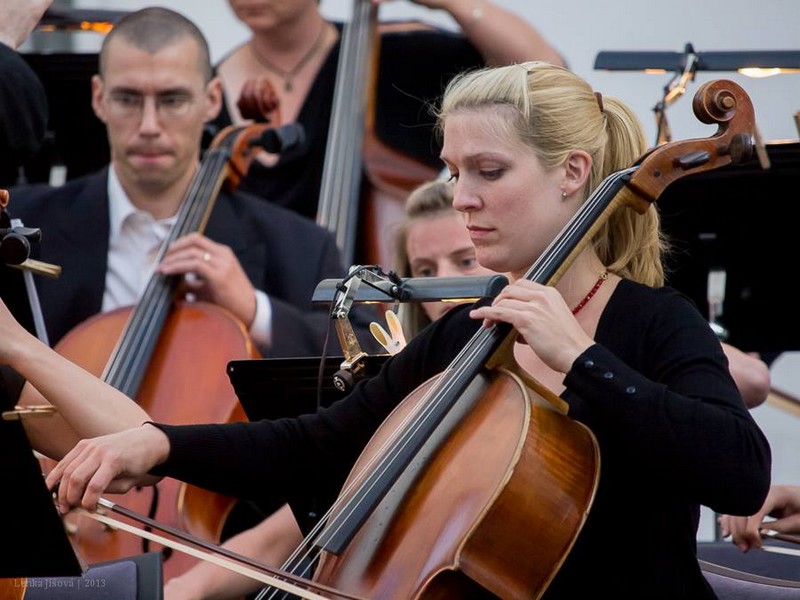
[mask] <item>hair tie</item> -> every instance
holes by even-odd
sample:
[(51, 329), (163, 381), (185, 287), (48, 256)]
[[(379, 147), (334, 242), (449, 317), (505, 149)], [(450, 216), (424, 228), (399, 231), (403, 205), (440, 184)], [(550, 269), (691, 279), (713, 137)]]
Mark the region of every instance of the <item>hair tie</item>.
[(603, 103), (602, 94), (599, 92), (594, 92), (595, 97), (601, 113), (604, 113), (604, 107)]

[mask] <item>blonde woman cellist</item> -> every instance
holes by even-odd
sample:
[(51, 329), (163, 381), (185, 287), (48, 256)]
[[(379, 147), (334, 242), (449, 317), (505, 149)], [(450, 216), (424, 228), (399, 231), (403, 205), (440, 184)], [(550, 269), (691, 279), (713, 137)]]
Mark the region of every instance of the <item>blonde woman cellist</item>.
[[(271, 422), (176, 426), (149, 423), (119, 433), (80, 442), (49, 475), (47, 484), (57, 487), (61, 511), (79, 504), (92, 509), (104, 491), (120, 491), (159, 475), (169, 475), (248, 497), (297, 496), (321, 489), (335, 496), (362, 449), (381, 422), (417, 385), (442, 372), (478, 329), (506, 322), (520, 335), (514, 354), (521, 368), (567, 403), (570, 418), (591, 430), (603, 461), (595, 496), (584, 526), (542, 597), (575, 599), (604, 590), (619, 598), (715, 598), (697, 564), (694, 548), (700, 504), (726, 514), (753, 514), (761, 505), (769, 489), (770, 447), (740, 398), (719, 343), (703, 317), (685, 297), (664, 286), (657, 214), (653, 207), (641, 216), (625, 210), (597, 231), (553, 287), (527, 280), (523, 275), (603, 178), (632, 164), (646, 148), (642, 131), (632, 112), (617, 99), (600, 97), (578, 75), (559, 67), (534, 62), (468, 73), (449, 84), (441, 109), (444, 160), (455, 181), (454, 207), (462, 212), (481, 264), (516, 279), (490, 305), (456, 308), (412, 340), (404, 350), (391, 358), (379, 375), (356, 388), (346, 399), (312, 416)], [(637, 538), (635, 552), (619, 527), (630, 522), (648, 522), (648, 533)], [(517, 535), (535, 545), (537, 532), (515, 528)], [(405, 579), (368, 582), (392, 586)], [(55, 392), (69, 387), (66, 378)]]

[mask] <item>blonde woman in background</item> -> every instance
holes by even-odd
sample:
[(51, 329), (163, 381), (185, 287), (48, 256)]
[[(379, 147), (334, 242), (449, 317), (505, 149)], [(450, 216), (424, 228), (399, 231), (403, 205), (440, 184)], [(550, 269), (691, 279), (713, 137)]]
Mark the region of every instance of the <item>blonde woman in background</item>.
[[(402, 277), (433, 277), (481, 275), (491, 275), (495, 272), (481, 266), (477, 261), (475, 250), (461, 216), (452, 206), (453, 192), (452, 181), (434, 180), (421, 185), (410, 194), (406, 202), (403, 219), (397, 227), (394, 239), (394, 262), (397, 274)], [(456, 303), (427, 302), (423, 303), (405, 303), (401, 305), (398, 314), (407, 340), (416, 335), (420, 330), (446, 313)]]

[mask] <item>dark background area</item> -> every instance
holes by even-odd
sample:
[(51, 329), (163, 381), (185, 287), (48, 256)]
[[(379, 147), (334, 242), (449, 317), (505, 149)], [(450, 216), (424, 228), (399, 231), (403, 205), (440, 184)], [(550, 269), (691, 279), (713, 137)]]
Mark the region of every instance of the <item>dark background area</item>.
[(800, 190), (800, 143), (767, 144), (771, 168), (764, 171), (755, 159), (744, 165), (727, 167), (680, 179), (668, 187), (658, 201), (663, 227), (673, 240), (676, 250), (669, 262), (668, 283), (690, 296), (704, 315), (708, 316), (707, 287), (709, 269), (726, 270), (726, 289), (721, 322), (730, 332), (729, 342), (743, 350), (770, 353), (800, 350), (800, 314), (793, 299), (792, 284), (800, 255), (798, 222), (793, 204)]

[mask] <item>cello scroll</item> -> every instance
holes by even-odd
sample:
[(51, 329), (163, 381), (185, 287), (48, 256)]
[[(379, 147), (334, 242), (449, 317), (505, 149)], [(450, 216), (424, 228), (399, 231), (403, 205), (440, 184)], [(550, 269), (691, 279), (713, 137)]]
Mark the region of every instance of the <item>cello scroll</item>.
[[(548, 276), (535, 280), (553, 285), (569, 267), (574, 259), (608, 218), (621, 206), (626, 206), (644, 214), (669, 185), (686, 176), (746, 161), (751, 155), (756, 126), (752, 102), (742, 87), (730, 80), (715, 80), (706, 83), (698, 90), (693, 101), (693, 109), (698, 119), (706, 124), (718, 124), (717, 132), (710, 137), (676, 141), (656, 147), (646, 153), (629, 169), (612, 174), (597, 188), (598, 194), (587, 199), (584, 211), (593, 215), (591, 224), (577, 245), (562, 248), (563, 256), (559, 267)], [(553, 265), (544, 265), (549, 269)]]
[(754, 107), (746, 92), (737, 84), (729, 80), (716, 80), (705, 83), (698, 91), (693, 99), (693, 109), (697, 119), (706, 124), (718, 124), (718, 132), (709, 138), (693, 139), (675, 142), (656, 148), (643, 157), (637, 170), (626, 185), (640, 200), (629, 199), (631, 204), (639, 212), (644, 212), (651, 202), (655, 201), (669, 184), (684, 176), (747, 161), (751, 156), (754, 143), (755, 127)]

